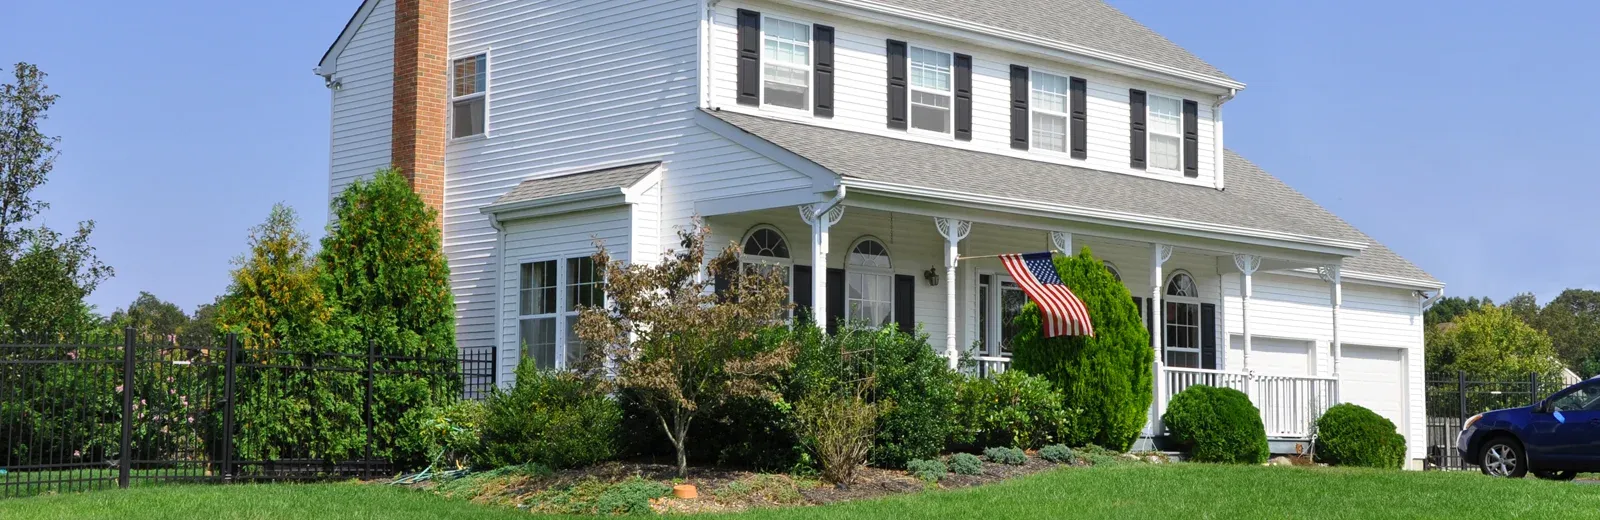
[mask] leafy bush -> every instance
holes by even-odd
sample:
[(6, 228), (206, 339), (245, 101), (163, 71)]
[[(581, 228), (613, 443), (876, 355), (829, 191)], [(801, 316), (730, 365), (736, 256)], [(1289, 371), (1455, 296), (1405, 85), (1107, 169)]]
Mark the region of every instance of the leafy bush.
[(595, 514), (604, 515), (626, 515), (651, 513), (650, 500), (662, 497), (671, 492), (671, 487), (655, 481), (646, 480), (639, 477), (634, 477), (623, 482), (610, 486), (601, 493), (596, 500)]
[(1043, 337), (1038, 307), (1030, 303), (1016, 319), (1019, 333), (1014, 342), (1013, 369), (1046, 377), (1063, 393), (1065, 408), (1083, 410), (1058, 441), (1073, 445), (1094, 443), (1125, 449), (1131, 446), (1144, 425), (1153, 396), (1152, 369), (1154, 358), (1149, 335), (1127, 289), (1086, 248), (1077, 256), (1055, 256), (1055, 266), (1062, 279), (1084, 303), (1093, 319), (1094, 337), (1068, 336), (1047, 339)]
[(1331, 407), (1317, 422), (1316, 457), (1322, 461), (1337, 465), (1399, 469), (1403, 465), (1406, 449), (1405, 440), (1390, 420), (1364, 407), (1346, 403)]
[(976, 447), (1015, 446), (1033, 448), (1058, 439), (1061, 432), (1069, 429), (1076, 412), (1063, 409), (1063, 396), (1048, 380), (1019, 371), (1007, 371), (990, 378), (967, 378), (960, 387), (959, 408), (973, 443)]
[(1094, 466), (1122, 464), (1129, 462), (1129, 459), (1123, 457), (1121, 453), (1115, 450), (1111, 450), (1094, 444), (1089, 444), (1074, 451), (1075, 455), (1081, 460), (1087, 461)]
[(907, 472), (913, 476), (930, 483), (937, 482), (945, 477), (948, 472), (948, 469), (944, 462), (934, 459), (915, 459), (906, 463)]
[(907, 334), (899, 331), (892, 325), (878, 330), (848, 330), (836, 335), (834, 340), (840, 352), (871, 351), (876, 402), (887, 402), (892, 406), (882, 414), (877, 423), (877, 439), (870, 457), (872, 463), (881, 467), (903, 467), (909, 460), (935, 458), (959, 426), (956, 396), (961, 376), (948, 368), (948, 362), (929, 346), (926, 333)]
[(958, 453), (949, 457), (948, 462), (949, 469), (954, 473), (962, 475), (978, 475), (982, 473), (982, 461), (976, 456), (969, 453)]
[(1043, 459), (1052, 462), (1062, 464), (1070, 464), (1075, 463), (1077, 458), (1073, 451), (1065, 445), (1061, 444), (1052, 444), (1039, 450), (1038, 455)]
[(531, 358), (518, 365), (514, 387), (508, 391), (495, 391), (488, 399), (483, 428), (483, 465), (494, 467), (516, 465), (533, 462), (556, 468), (580, 467), (611, 458), (615, 453), (621, 410), (617, 403), (599, 390), (593, 381), (573, 373), (541, 371)]
[(486, 411), (484, 406), (477, 401), (459, 400), (446, 405), (415, 408), (402, 419), (403, 431), (407, 433), (400, 440), (402, 449), (411, 452), (424, 453), (433, 466), (456, 467), (469, 467), (476, 452), (480, 451), (482, 431)]
[(861, 391), (848, 395), (818, 392), (806, 398), (796, 405), (796, 415), (803, 444), (814, 454), (821, 467), (823, 481), (843, 485), (852, 481), (857, 468), (864, 464), (873, 445), (875, 423), (884, 405), (880, 403), (869, 403), (862, 398)]
[(668, 485), (635, 476), (621, 482), (608, 483), (589, 476), (569, 486), (548, 489), (536, 493), (526, 499), (525, 504), (531, 512), (549, 514), (582, 515), (630, 515), (651, 513), (650, 500), (664, 496), (672, 491)]
[(1175, 395), (1162, 419), (1173, 438), (1191, 452), (1192, 461), (1204, 462), (1259, 464), (1267, 460), (1269, 453), (1267, 439), (1259, 411), (1244, 393), (1234, 389), (1197, 385), (1188, 388)]
[(1019, 448), (1009, 447), (992, 447), (984, 450), (984, 456), (991, 462), (1010, 465), (1022, 465), (1026, 463), (1027, 458), (1025, 452)]

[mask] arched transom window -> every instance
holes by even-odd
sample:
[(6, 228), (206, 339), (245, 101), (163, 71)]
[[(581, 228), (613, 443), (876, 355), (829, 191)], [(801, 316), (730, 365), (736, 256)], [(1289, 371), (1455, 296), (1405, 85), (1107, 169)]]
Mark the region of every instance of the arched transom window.
[(887, 248), (877, 239), (867, 238), (859, 241), (851, 248), (848, 257), (846, 272), (847, 277), (846, 316), (851, 322), (876, 327), (881, 327), (893, 321), (894, 297), (894, 278), (891, 259)]
[(741, 263), (743, 271), (747, 274), (768, 274), (776, 272), (788, 287), (791, 301), (793, 297), (793, 264), (790, 251), (786, 238), (776, 229), (770, 226), (762, 225), (751, 230), (746, 236), (741, 246)]
[(1114, 264), (1109, 261), (1103, 261), (1103, 265), (1118, 282), (1122, 282), (1122, 278), (1119, 271)]
[(1199, 291), (1192, 277), (1186, 273), (1178, 272), (1169, 279), (1165, 288), (1163, 320), (1164, 324), (1165, 361), (1169, 367), (1197, 368), (1201, 367), (1200, 312)]

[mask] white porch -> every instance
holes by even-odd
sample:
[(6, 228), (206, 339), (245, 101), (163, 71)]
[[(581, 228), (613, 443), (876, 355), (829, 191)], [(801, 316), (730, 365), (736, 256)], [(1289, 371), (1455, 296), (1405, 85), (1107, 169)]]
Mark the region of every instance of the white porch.
[[(1340, 260), (1352, 252), (1338, 247), (1286, 247), (1269, 240), (1230, 240), (1223, 237), (1164, 233), (1143, 228), (1052, 219), (853, 193), (835, 205), (823, 204), (708, 215), (716, 243), (744, 243), (758, 232), (769, 239), (776, 233), (786, 244), (787, 259), (747, 253), (746, 262), (789, 265), (797, 307), (816, 316), (866, 317), (881, 322), (912, 322), (930, 335), (930, 343), (955, 362), (964, 356), (972, 362), (967, 368), (983, 375), (1003, 371), (1009, 364), (1009, 319), (1025, 300), (997, 259), (971, 257), (1052, 249), (1073, 252), (1086, 246), (1109, 264), (1130, 291), (1152, 329), (1151, 348), (1155, 350), (1155, 395), (1146, 437), (1160, 436), (1159, 418), (1172, 396), (1197, 383), (1245, 391), (1260, 409), (1270, 438), (1307, 439), (1312, 422), (1340, 399), (1340, 320), (1342, 301)], [(1265, 276), (1272, 293), (1264, 306), (1254, 291)], [(879, 249), (866, 243), (880, 244), (884, 258), (865, 253)]]

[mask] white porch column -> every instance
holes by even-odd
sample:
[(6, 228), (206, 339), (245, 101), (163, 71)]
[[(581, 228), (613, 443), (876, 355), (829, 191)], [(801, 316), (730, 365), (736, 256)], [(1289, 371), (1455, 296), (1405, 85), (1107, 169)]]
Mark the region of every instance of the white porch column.
[(1073, 248), (1073, 234), (1069, 232), (1057, 231), (1050, 232), (1050, 245), (1057, 251), (1064, 255), (1070, 256), (1076, 254)]
[(1340, 319), (1342, 303), (1342, 291), (1341, 268), (1338, 264), (1318, 268), (1319, 274), (1323, 280), (1329, 283), (1332, 326), (1331, 334), (1330, 351), (1332, 358), (1332, 376), (1337, 380), (1340, 373), (1340, 364), (1342, 356), (1342, 344), (1340, 338)]
[(947, 291), (947, 328), (946, 332), (947, 344), (946, 354), (950, 369), (958, 369), (959, 351), (957, 345), (957, 296), (956, 269), (959, 257), (959, 243), (970, 234), (971, 222), (945, 218), (935, 218), (936, 228), (946, 240), (945, 265), (946, 269), (945, 284)]
[(1153, 242), (1152, 247), (1151, 276), (1151, 296), (1148, 301), (1150, 316), (1150, 332), (1154, 358), (1153, 368), (1154, 416), (1150, 421), (1154, 428), (1153, 433), (1157, 434), (1161, 433), (1160, 418), (1165, 411), (1165, 398), (1166, 386), (1164, 372), (1163, 345), (1163, 336), (1164, 324), (1162, 316), (1162, 298), (1164, 286), (1163, 264), (1171, 258), (1173, 250), (1171, 246)]
[(1243, 368), (1247, 373), (1251, 371), (1250, 360), (1252, 349), (1252, 341), (1250, 329), (1250, 303), (1252, 295), (1252, 276), (1259, 269), (1261, 262), (1261, 257), (1256, 255), (1240, 254), (1235, 254), (1233, 258), (1235, 265), (1240, 270), (1241, 290), (1241, 332), (1243, 340)]
[[(836, 204), (830, 208), (813, 204), (799, 207), (802, 219), (812, 227), (811, 247), (812, 253), (812, 316), (816, 326), (825, 331), (827, 326), (827, 256), (829, 248), (829, 229), (843, 218), (844, 207)], [(818, 212), (826, 210), (825, 215)]]

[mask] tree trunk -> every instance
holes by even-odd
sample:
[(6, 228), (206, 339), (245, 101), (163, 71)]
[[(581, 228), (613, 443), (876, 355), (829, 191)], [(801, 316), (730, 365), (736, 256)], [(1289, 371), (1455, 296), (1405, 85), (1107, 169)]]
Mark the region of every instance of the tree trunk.
[(686, 417), (681, 409), (679, 416), (676, 420), (675, 444), (677, 449), (678, 473), (679, 478), (687, 478), (687, 470), (686, 435), (689, 428), (690, 418)]

